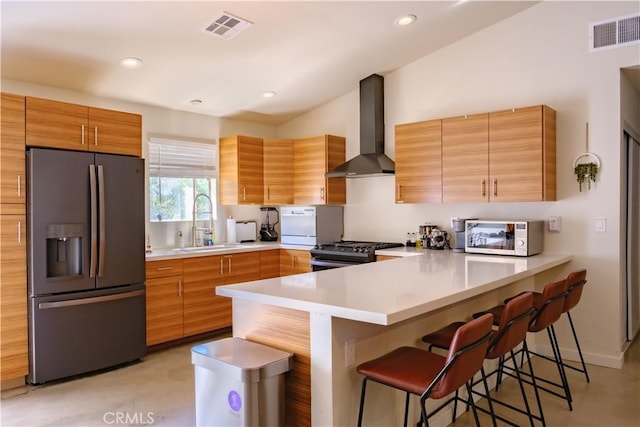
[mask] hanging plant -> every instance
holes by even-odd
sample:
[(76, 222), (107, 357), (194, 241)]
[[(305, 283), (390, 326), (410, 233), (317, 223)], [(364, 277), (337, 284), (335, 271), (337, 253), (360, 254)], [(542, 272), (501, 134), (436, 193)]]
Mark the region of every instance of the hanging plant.
[(585, 163), (577, 164), (574, 169), (575, 174), (576, 174), (580, 192), (582, 191), (583, 184), (586, 179), (588, 189), (591, 189), (591, 183), (594, 182), (595, 183), (598, 171), (598, 164), (591, 162), (589, 163)]

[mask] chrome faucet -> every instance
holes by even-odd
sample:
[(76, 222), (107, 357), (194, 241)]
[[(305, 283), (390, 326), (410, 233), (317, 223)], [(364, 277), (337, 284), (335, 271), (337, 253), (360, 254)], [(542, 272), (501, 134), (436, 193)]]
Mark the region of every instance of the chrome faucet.
[[(204, 231), (208, 233), (213, 233), (214, 227), (214, 223), (212, 202), (209, 196), (203, 193), (200, 193), (195, 197), (193, 206), (192, 215), (192, 246), (195, 247), (196, 245), (196, 235), (198, 231)], [(196, 225), (196, 221), (198, 213), (205, 213), (209, 214), (209, 228), (198, 228)], [(197, 202), (200, 197), (204, 197), (208, 201), (209, 209), (207, 212), (197, 212)]]

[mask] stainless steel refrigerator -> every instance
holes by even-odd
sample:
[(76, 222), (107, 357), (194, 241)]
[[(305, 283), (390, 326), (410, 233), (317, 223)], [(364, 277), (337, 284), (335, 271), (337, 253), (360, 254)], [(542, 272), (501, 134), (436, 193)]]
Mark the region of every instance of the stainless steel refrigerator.
[(29, 231), (28, 264), (29, 336), (30, 383), (41, 383), (113, 366), (138, 359), (146, 353), (145, 303), (144, 208), (144, 160), (134, 157), (83, 152), (33, 148), (27, 151), (28, 185), (28, 223)]

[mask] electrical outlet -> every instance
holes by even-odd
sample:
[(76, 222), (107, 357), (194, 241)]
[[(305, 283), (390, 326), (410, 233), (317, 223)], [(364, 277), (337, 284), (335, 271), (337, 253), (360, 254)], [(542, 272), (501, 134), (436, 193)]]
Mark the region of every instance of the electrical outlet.
[(550, 216), (548, 220), (548, 230), (551, 232), (559, 232), (561, 228), (561, 217), (557, 216)]
[(354, 339), (350, 339), (346, 341), (345, 342), (345, 367), (350, 367), (354, 365), (355, 363), (355, 341)]
[(595, 219), (595, 231), (598, 232), (606, 232), (606, 218), (602, 217), (598, 217), (596, 218)]

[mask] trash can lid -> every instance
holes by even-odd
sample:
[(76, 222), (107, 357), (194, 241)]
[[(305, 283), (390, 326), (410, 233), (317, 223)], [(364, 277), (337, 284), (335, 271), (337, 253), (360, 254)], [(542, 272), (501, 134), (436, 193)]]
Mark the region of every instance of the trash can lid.
[(260, 377), (270, 377), (290, 370), (292, 354), (281, 350), (240, 338), (232, 337), (197, 345), (192, 348), (192, 363), (211, 370), (238, 376), (246, 380), (259, 381)]

